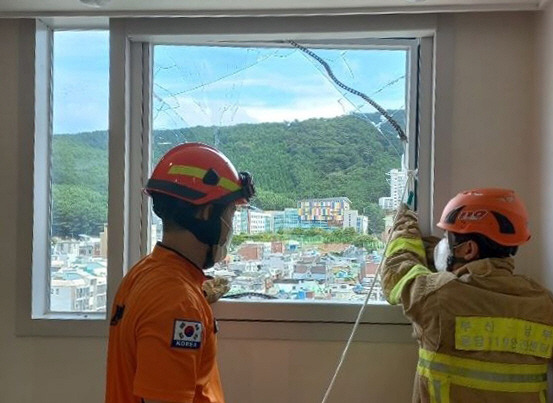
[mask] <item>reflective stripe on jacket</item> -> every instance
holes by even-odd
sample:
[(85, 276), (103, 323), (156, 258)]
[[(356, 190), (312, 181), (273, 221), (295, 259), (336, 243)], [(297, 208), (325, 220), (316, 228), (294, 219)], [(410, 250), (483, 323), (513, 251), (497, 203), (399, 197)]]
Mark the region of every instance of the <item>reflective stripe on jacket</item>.
[[(417, 375), (427, 379), (429, 395), (429, 402), (434, 403), (449, 403), (453, 401), (468, 401), (466, 400), (450, 400), (450, 389), (452, 385), (460, 386), (484, 392), (498, 392), (511, 393), (515, 392), (519, 395), (523, 392), (532, 394), (539, 399), (540, 403), (546, 403), (547, 377), (547, 364), (513, 364), (495, 363), (484, 361), (461, 358), (420, 349), (417, 370)], [(498, 398), (496, 401), (503, 401)]]
[(477, 260), (466, 265), (455, 275), (451, 273), (435, 273), (428, 269), (427, 258), (415, 214), (403, 207), (392, 233), (390, 243), (385, 253), (382, 275), (383, 288), (388, 301), (393, 304), (402, 304), (406, 316), (411, 320), (420, 348), (413, 398), (413, 402), (450, 403), (465, 402), (544, 403), (546, 390), (546, 365), (552, 355), (553, 343), (553, 298), (551, 293), (527, 277), (513, 274), (514, 262), (512, 258)]

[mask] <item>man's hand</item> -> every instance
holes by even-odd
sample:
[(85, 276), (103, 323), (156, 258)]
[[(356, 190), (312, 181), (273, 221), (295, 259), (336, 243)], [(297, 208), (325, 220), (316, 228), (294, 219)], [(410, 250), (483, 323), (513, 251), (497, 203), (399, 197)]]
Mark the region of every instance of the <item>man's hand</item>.
[(230, 289), (229, 281), (225, 278), (216, 276), (215, 278), (209, 279), (204, 282), (202, 287), (205, 294), (207, 300), (211, 304), (219, 300), (223, 295), (227, 293)]

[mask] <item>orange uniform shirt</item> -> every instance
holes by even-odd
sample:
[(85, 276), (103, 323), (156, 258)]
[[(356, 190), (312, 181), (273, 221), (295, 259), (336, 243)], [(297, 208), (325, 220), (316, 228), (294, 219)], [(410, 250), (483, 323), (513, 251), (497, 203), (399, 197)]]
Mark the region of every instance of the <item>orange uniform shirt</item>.
[(135, 265), (124, 278), (118, 290), (113, 304), (108, 349), (106, 403), (140, 403), (142, 398), (147, 399), (181, 403), (224, 403), (224, 399), (216, 359), (216, 325), (211, 308), (205, 298), (201, 287), (205, 277), (202, 271), (177, 252), (158, 244), (151, 253)]

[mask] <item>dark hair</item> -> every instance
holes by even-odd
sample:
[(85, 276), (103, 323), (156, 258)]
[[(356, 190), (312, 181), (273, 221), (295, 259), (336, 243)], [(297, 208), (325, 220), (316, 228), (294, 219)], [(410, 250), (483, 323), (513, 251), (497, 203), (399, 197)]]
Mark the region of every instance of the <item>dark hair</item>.
[(453, 238), (452, 246), (471, 240), (477, 243), (479, 250), (479, 259), (492, 258), (503, 258), (515, 256), (518, 250), (518, 246), (509, 246), (501, 245), (487, 237), (478, 233), (458, 234), (460, 233), (450, 233)]

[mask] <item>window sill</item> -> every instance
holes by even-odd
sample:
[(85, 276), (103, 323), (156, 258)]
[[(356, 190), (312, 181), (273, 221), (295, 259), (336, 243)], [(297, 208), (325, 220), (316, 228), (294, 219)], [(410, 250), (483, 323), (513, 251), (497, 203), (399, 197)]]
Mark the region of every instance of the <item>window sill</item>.
[[(362, 303), (354, 303), (330, 301), (306, 302), (276, 300), (259, 302), (222, 300), (213, 305), (214, 314), (219, 320), (234, 321), (303, 322), (328, 323), (337, 323), (354, 324)], [(367, 305), (361, 323), (366, 324), (410, 324), (404, 316), (400, 306), (393, 306), (386, 303), (375, 303)]]
[[(218, 321), (220, 329), (219, 339), (228, 339), (287, 340), (302, 341), (346, 341), (350, 334), (361, 305), (357, 304), (326, 302), (311, 303), (286, 301), (251, 302), (237, 301), (221, 301), (213, 305), (215, 317)], [(401, 307), (384, 304), (372, 304), (367, 306), (356, 334), (354, 341), (373, 342), (406, 343), (413, 343), (412, 330), (409, 322), (403, 315)]]
[[(220, 301), (212, 307), (220, 327), (219, 338), (223, 340), (237, 339), (260, 340), (321, 341), (347, 341), (361, 305), (334, 302), (310, 303), (274, 301), (268, 302)], [(61, 314), (50, 314), (38, 319), (19, 319), (17, 325), (17, 336), (98, 337), (108, 337), (109, 324), (104, 313), (73, 314), (69, 313)], [(403, 315), (400, 307), (383, 304), (372, 304), (366, 308), (354, 341), (368, 342), (413, 343), (412, 330), (408, 320)]]
[(70, 337), (107, 337), (109, 325), (105, 313), (56, 313), (45, 315), (39, 318), (18, 318), (16, 325), (16, 335), (21, 337), (30, 336), (47, 336)]
[(106, 312), (56, 312), (43, 315), (42, 316), (33, 318), (33, 320), (66, 320), (91, 321), (106, 320)]

